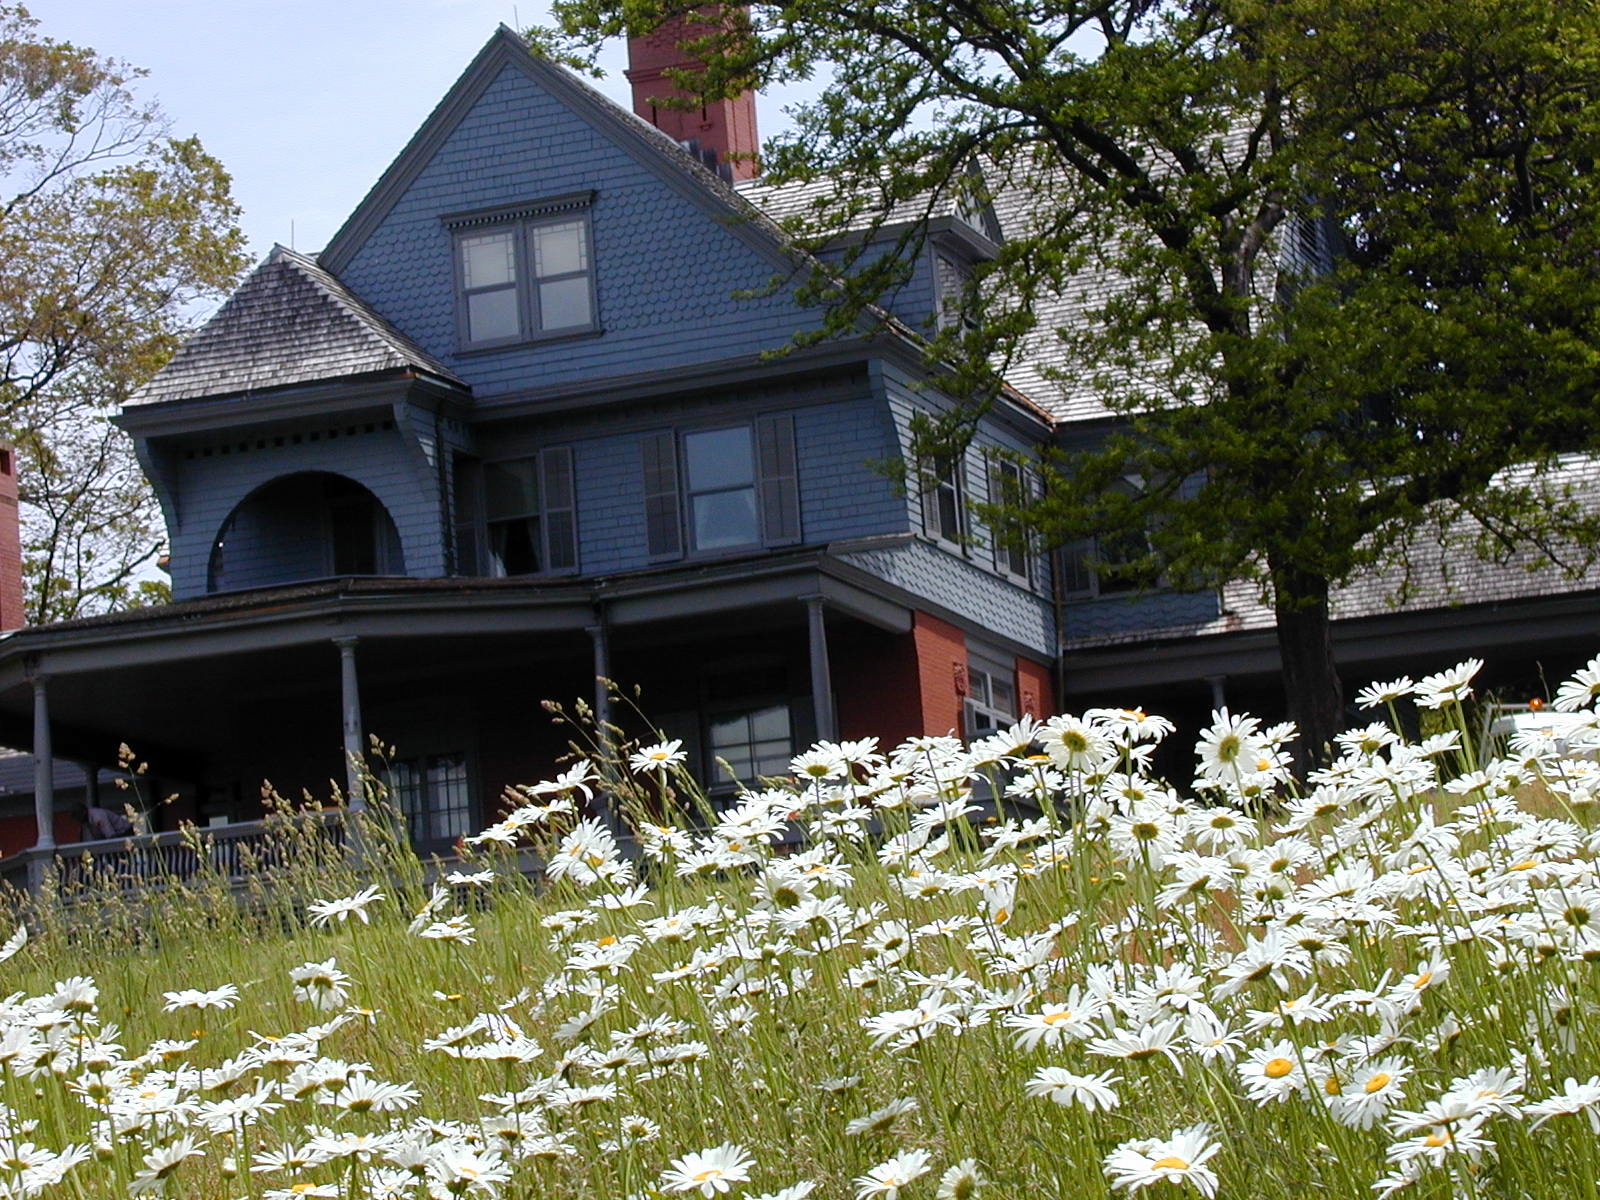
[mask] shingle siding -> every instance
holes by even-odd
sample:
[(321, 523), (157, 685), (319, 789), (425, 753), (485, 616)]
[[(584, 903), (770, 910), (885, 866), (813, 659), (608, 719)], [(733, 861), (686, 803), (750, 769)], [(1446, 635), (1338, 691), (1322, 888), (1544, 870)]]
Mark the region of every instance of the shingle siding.
[[(189, 599), (206, 593), (211, 551), (227, 517), (255, 490), (277, 479), (304, 472), (323, 471), (345, 476), (370, 490), (385, 507), (399, 534), (405, 561), (405, 573), (418, 578), (444, 575), (444, 550), (437, 485), (421, 471), (397, 428), (328, 438), (224, 454), (214, 447), (209, 455), (197, 448), (193, 457), (174, 453), (174, 470), (183, 499), (180, 524), (171, 530), (171, 574), (174, 600)], [(230, 560), (230, 577), (261, 582), (284, 582), (269, 577), (274, 567), (284, 565), (263, 551), (259, 561)]]
[(843, 560), (935, 607), (958, 616), (979, 629), (993, 632), (1049, 659), (1057, 653), (1053, 616), (1049, 602), (939, 547), (916, 539), (894, 546), (842, 555)]
[[(760, 291), (773, 279), (778, 266), (673, 188), (610, 137), (551, 97), (522, 71), (507, 65), (496, 77), (343, 270), (342, 278), (414, 341), (450, 365), (478, 397), (749, 355), (788, 344), (796, 331), (817, 326), (818, 313), (801, 308), (783, 291), (748, 300), (734, 297), (740, 289)], [(597, 310), (603, 332), (485, 352), (458, 354), (452, 239), (440, 216), (588, 190), (594, 191), (591, 213)]]

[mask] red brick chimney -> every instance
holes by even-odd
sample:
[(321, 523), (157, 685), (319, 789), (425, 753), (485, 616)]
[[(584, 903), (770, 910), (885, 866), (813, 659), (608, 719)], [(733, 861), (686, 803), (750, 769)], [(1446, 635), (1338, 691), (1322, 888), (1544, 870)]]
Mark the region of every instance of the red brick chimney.
[(20, 628), (27, 624), (24, 605), (20, 520), (18, 503), (17, 458), (15, 447), (11, 443), (0, 442), (0, 632)]
[[(700, 154), (708, 165), (726, 177), (743, 180), (760, 174), (756, 154), (759, 150), (754, 91), (746, 91), (731, 99), (701, 101), (668, 79), (663, 72), (673, 68), (694, 68), (700, 64), (680, 46), (707, 34), (711, 24), (676, 16), (648, 35), (630, 37), (628, 79), (632, 87), (634, 113)], [(660, 107), (659, 100), (694, 98), (699, 106), (688, 109)], [(702, 11), (714, 20), (715, 7), (709, 7)]]

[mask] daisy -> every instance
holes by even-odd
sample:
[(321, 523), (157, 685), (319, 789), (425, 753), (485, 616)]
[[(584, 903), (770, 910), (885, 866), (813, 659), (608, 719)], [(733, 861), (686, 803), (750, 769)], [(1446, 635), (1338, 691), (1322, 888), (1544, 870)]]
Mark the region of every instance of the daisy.
[(1420, 709), (1438, 709), (1449, 703), (1461, 701), (1472, 695), (1471, 679), (1483, 666), (1483, 659), (1471, 658), (1448, 670), (1426, 676), (1416, 684), (1416, 703)]
[(1592, 1076), (1587, 1082), (1581, 1083), (1574, 1077), (1569, 1077), (1564, 1081), (1563, 1090), (1542, 1101), (1528, 1105), (1524, 1111), (1528, 1114), (1538, 1118), (1533, 1124), (1534, 1128), (1556, 1116), (1583, 1113), (1587, 1118), (1594, 1132), (1600, 1135), (1600, 1076)]
[(1416, 686), (1409, 676), (1403, 676), (1389, 683), (1374, 683), (1362, 689), (1357, 693), (1356, 704), (1363, 709), (1371, 709), (1390, 704), (1405, 696), (1410, 695), (1415, 691)]
[(165, 1001), (162, 1011), (171, 1012), (184, 1008), (201, 1009), (213, 1008), (223, 1010), (233, 1007), (239, 997), (238, 987), (230, 983), (211, 990), (185, 989), (163, 993)]
[(1093, 1036), (1104, 1005), (1097, 998), (1083, 995), (1075, 985), (1063, 1004), (1045, 1004), (1041, 1012), (1011, 1014), (1005, 1020), (1005, 1026), (1017, 1030), (1016, 1043), (1021, 1050), (1033, 1050), (1041, 1044), (1056, 1046), (1067, 1040), (1083, 1040)]
[(1294, 1043), (1285, 1039), (1273, 1042), (1250, 1052), (1244, 1061), (1237, 1064), (1236, 1071), (1250, 1099), (1259, 1105), (1286, 1100), (1290, 1094), (1302, 1090), (1306, 1085), (1305, 1075), (1300, 1063), (1298, 1050)]
[(670, 769), (683, 763), (686, 758), (681, 739), (672, 739), (641, 747), (629, 756), (629, 766), (633, 771), (664, 774)]
[(900, 1189), (929, 1171), (931, 1156), (927, 1150), (915, 1149), (895, 1156), (872, 1168), (865, 1174), (855, 1179), (857, 1200), (880, 1197), (884, 1200), (897, 1200)]
[(1553, 709), (1563, 712), (1578, 711), (1590, 705), (1600, 694), (1600, 656), (1596, 656), (1570, 679), (1561, 684), (1552, 703)]
[(845, 1132), (851, 1136), (869, 1133), (879, 1133), (887, 1131), (899, 1117), (916, 1111), (918, 1106), (917, 1101), (913, 1098), (898, 1098), (862, 1117), (855, 1118), (847, 1123)]
[(370, 885), (351, 896), (329, 900), (312, 901), (307, 907), (311, 925), (318, 927), (326, 926), (336, 920), (342, 923), (355, 916), (364, 924), (369, 923), (370, 917), (366, 910), (374, 902), (387, 899), (375, 885)]
[(1174, 1184), (1191, 1183), (1205, 1197), (1214, 1197), (1218, 1186), (1217, 1175), (1204, 1164), (1222, 1148), (1211, 1137), (1209, 1128), (1202, 1124), (1174, 1131), (1166, 1140), (1137, 1139), (1124, 1142), (1104, 1159), (1104, 1170), (1114, 1188), (1132, 1192), (1164, 1180)]
[(976, 1159), (966, 1158), (948, 1168), (940, 1178), (935, 1200), (971, 1200), (984, 1186), (985, 1181), (977, 1169)]
[(698, 1190), (705, 1198), (728, 1192), (732, 1183), (747, 1182), (754, 1161), (743, 1147), (731, 1142), (725, 1142), (717, 1147), (688, 1154), (673, 1161), (663, 1174), (661, 1186), (670, 1191), (683, 1193)]
[(1095, 1076), (1078, 1075), (1057, 1066), (1038, 1069), (1026, 1086), (1027, 1095), (1036, 1098), (1047, 1098), (1059, 1105), (1067, 1106), (1075, 1102), (1082, 1104), (1087, 1111), (1107, 1111), (1120, 1105), (1120, 1098), (1110, 1085), (1120, 1082), (1109, 1070)]

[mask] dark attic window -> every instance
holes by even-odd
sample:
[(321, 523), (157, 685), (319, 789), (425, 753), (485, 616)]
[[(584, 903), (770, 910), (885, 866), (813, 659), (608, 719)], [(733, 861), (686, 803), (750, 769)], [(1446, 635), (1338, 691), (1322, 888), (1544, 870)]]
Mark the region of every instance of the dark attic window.
[(459, 347), (470, 350), (489, 349), (598, 330), (590, 208), (594, 193), (584, 192), (522, 205), (448, 215), (442, 220), (452, 233)]

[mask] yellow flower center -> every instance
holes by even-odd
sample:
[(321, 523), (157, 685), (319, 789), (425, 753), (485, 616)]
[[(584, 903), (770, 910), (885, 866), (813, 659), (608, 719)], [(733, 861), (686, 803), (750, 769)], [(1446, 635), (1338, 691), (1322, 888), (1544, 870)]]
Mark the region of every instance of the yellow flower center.
[(1450, 1134), (1446, 1131), (1441, 1130), (1430, 1134), (1424, 1140), (1424, 1145), (1430, 1148), (1437, 1148), (1447, 1145), (1450, 1141)]
[(698, 1173), (692, 1177), (694, 1182), (699, 1183), (721, 1176), (722, 1172), (718, 1169), (714, 1168), (709, 1168)]
[(1432, 971), (1424, 971), (1418, 975), (1413, 985), (1415, 990), (1420, 990), (1428, 985), (1433, 977)]
[(1293, 1062), (1287, 1058), (1279, 1057), (1266, 1062), (1264, 1069), (1264, 1073), (1268, 1078), (1277, 1079), (1287, 1076), (1294, 1068)]
[(1527, 859), (1512, 865), (1509, 869), (1515, 871), (1521, 871), (1530, 869), (1538, 864), (1535, 859)]
[(1385, 1088), (1391, 1081), (1391, 1074), (1380, 1072), (1368, 1080), (1364, 1086), (1366, 1094), (1373, 1094)]
[(597, 944), (600, 947), (606, 947), (616, 944), (618, 939), (614, 936), (608, 935), (598, 939)]
[(1048, 1025), (1053, 1026), (1057, 1024), (1071, 1020), (1073, 1016), (1072, 1010), (1064, 1010), (1062, 1011), (1045, 1015), (1044, 1022)]
[(1342, 1085), (1337, 1076), (1331, 1076), (1324, 1082), (1324, 1089), (1327, 1094), (1336, 1096), (1342, 1094)]
[(1168, 1156), (1151, 1163), (1152, 1169), (1164, 1169), (1182, 1171), (1189, 1169), (1190, 1163), (1178, 1156)]

